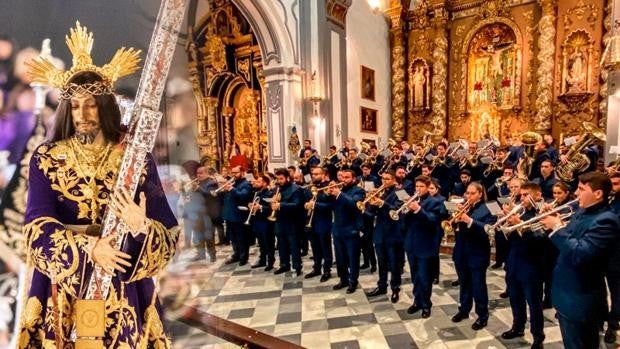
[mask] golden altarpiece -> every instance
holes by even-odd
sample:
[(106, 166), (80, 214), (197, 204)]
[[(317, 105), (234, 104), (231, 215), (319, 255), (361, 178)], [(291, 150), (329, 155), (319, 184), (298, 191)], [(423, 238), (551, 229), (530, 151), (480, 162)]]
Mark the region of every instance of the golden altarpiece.
[(529, 130), (555, 134), (578, 134), (581, 121), (590, 121), (604, 128), (606, 123), (606, 86), (607, 72), (599, 63), (606, 41), (611, 37), (611, 0), (412, 0), (391, 0), (386, 13), (389, 20), (392, 73), (392, 134), (396, 139), (421, 140), (424, 131), (432, 131), (438, 137), (477, 139), (487, 133), (501, 140)]
[(189, 34), (187, 50), (189, 60), (188, 67), (198, 108), (198, 132), (197, 140), (202, 162), (214, 166), (228, 166), (231, 156), (244, 155), (247, 160), (247, 168), (261, 171), (266, 166), (267, 152), (267, 139), (265, 119), (266, 111), (264, 104), (264, 80), (261, 53), (255, 36), (248, 22), (233, 4), (227, 0), (210, 1), (210, 10), (204, 17), (199, 19)]

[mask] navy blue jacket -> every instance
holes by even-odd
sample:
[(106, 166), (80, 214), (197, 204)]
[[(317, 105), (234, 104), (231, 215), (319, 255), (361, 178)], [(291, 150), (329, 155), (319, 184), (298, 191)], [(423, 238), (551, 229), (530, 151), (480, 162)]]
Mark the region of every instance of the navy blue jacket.
[[(616, 273), (620, 273), (620, 237), (616, 241), (608, 267), (608, 271), (614, 272)], [(611, 208), (616, 214), (620, 218), (620, 193), (615, 196), (615, 197), (611, 203)], [(618, 231), (619, 236), (620, 235), (620, 231)]]
[(371, 214), (376, 216), (375, 230), (373, 236), (373, 242), (376, 244), (386, 244), (403, 241), (403, 236), (401, 231), (400, 220), (392, 220), (389, 215), (389, 211), (398, 209), (402, 203), (398, 198), (396, 194), (396, 189), (394, 185), (384, 192), (381, 198), (385, 203), (380, 207), (369, 205), (367, 211)]
[(440, 164), (435, 167), (432, 172), (432, 177), (437, 179), (441, 187), (440, 191), (442, 196), (448, 197), (452, 189), (453, 181), (453, 171), (455, 166), (458, 168), (452, 158), (448, 157), (443, 164)]
[(343, 187), (340, 194), (337, 198), (332, 198), (334, 214), (334, 220), (332, 228), (332, 233), (334, 237), (342, 237), (359, 236), (359, 232), (361, 231), (363, 224), (362, 212), (357, 208), (356, 203), (365, 199), (365, 190), (354, 184), (347, 187)]
[(273, 223), (267, 219), (272, 213), (270, 202), (266, 201), (263, 199), (272, 198), (273, 194), (270, 190), (264, 189), (259, 192), (258, 196), (260, 199), (258, 203), (262, 207), (255, 214), (251, 219), (252, 228), (254, 232), (262, 232), (260, 233), (268, 232), (273, 229)]
[(405, 216), (406, 232), (404, 247), (407, 253), (412, 253), (415, 257), (426, 258), (437, 256), (439, 252), (437, 243), (438, 239), (438, 232), (437, 227), (440, 226), (441, 210), (443, 206), (443, 201), (439, 198), (428, 195), (422, 197), (420, 203), (421, 208), (418, 213), (410, 212)]
[(381, 185), (381, 182), (380, 178), (372, 174), (368, 176), (363, 176), (359, 177), (361, 182), (373, 182), (373, 183), (376, 189), (377, 188)]
[[(508, 237), (509, 249), (506, 261), (506, 278), (513, 278), (524, 281), (534, 280), (538, 280), (542, 281), (542, 272), (544, 269), (545, 256), (544, 251), (546, 237), (542, 232), (536, 231), (526, 230), (520, 235), (516, 231), (511, 233)], [(533, 209), (529, 209), (521, 216), (521, 220), (524, 221), (534, 217), (538, 213)]]
[(461, 197), (463, 197), (465, 193), (470, 182), (466, 184), (465, 184), (461, 182), (457, 182), (459, 183), (455, 183), (453, 187), (452, 194)]
[(247, 218), (248, 210), (239, 210), (239, 206), (247, 207), (248, 204), (252, 197), (252, 189), (250, 183), (244, 178), (234, 181), (233, 188), (231, 191), (223, 193), (224, 200), (223, 205), (222, 219), (229, 222), (244, 222)]
[[(330, 197), (323, 190), (317, 194), (317, 199), (314, 208), (314, 212), (312, 222), (312, 231), (318, 233), (329, 234), (331, 233), (333, 216), (333, 203)], [(310, 190), (306, 191), (305, 202), (311, 201), (312, 197)], [(330, 182), (323, 182), (317, 185), (317, 188), (322, 188), (328, 185)]]
[(537, 178), (534, 179), (533, 182), (539, 185), (540, 185), (543, 198), (550, 200), (553, 200), (553, 187), (558, 181), (555, 177), (553, 173), (552, 175), (545, 179), (541, 176)]
[(280, 234), (296, 234), (296, 227), (305, 216), (305, 212), (303, 208), (303, 190), (296, 183), (289, 182), (280, 188), (280, 207), (276, 215), (276, 225)]
[(594, 321), (601, 320), (607, 312), (606, 297), (606, 287), (604, 279), (604, 275), (614, 243), (617, 241), (620, 224), (617, 216), (605, 202), (585, 209), (580, 209), (571, 219), (567, 226), (558, 230), (551, 236), (551, 240), (560, 252), (553, 274), (552, 291), (552, 302), (557, 311), (563, 316), (572, 321)]
[(464, 222), (459, 222), (455, 230), (455, 244), (453, 254), (453, 261), (457, 264), (466, 265), (472, 268), (485, 268), (489, 266), (490, 262), (490, 243), (488, 235), (484, 229), (484, 225), (488, 224), (492, 224), (496, 221), (496, 217), (491, 214), (484, 202), (478, 202), (470, 212), (469, 215), (473, 220), (472, 224), (469, 229)]

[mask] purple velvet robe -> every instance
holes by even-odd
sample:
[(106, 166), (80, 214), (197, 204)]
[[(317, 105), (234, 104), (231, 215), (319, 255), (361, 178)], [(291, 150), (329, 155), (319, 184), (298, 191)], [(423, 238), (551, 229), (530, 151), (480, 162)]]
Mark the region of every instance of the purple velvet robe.
[[(79, 159), (76, 149), (67, 139), (56, 143), (45, 143), (38, 147), (30, 161), (29, 190), (24, 230), (28, 251), (28, 265), (34, 267), (30, 290), (23, 310), (18, 344), (19, 348), (55, 348), (54, 337), (61, 334), (67, 348), (73, 348), (70, 337), (73, 326), (72, 314), (75, 301), (85, 293), (94, 264), (87, 252), (88, 238), (84, 234), (67, 230), (63, 224), (87, 225), (92, 223), (93, 211), (99, 211), (99, 218), (106, 207), (111, 189), (114, 185), (123, 150), (118, 146), (111, 150), (107, 159), (98, 169), (88, 169)], [(104, 344), (105, 348), (170, 347), (169, 340), (164, 331), (162, 311), (156, 295), (153, 278), (173, 256), (178, 235), (177, 222), (166, 200), (153, 159), (149, 155), (137, 192), (145, 192), (147, 201), (147, 216), (152, 222), (146, 235), (126, 236), (122, 249), (132, 256), (132, 267), (125, 273), (117, 273), (114, 277), (105, 303), (106, 325)], [(56, 274), (62, 324), (62, 334), (55, 326), (50, 278)], [(93, 186), (96, 182), (96, 189), (93, 195), (87, 194)], [(91, 182), (92, 173), (96, 173), (95, 182)]]

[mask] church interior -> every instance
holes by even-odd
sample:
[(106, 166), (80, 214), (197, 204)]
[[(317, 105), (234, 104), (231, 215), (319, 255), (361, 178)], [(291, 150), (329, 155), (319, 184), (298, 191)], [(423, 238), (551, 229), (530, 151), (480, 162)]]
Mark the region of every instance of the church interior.
[[(462, 310), (467, 279), (458, 265), (460, 237), (440, 231), (445, 221), (466, 230), (477, 224), (459, 220), (472, 182), (478, 182), (500, 212), (492, 215), (516, 214), (503, 206), (513, 201), (512, 179), (521, 178), (520, 190), (541, 192), (550, 210), (565, 203), (553, 195), (558, 182), (570, 197), (581, 183), (577, 176), (591, 171), (608, 174), (614, 187), (620, 171), (620, 35), (620, 0), (162, 0), (185, 7), (160, 109), (164, 113), (152, 151), (165, 197), (181, 228), (175, 253), (154, 278), (163, 310), (162, 322), (170, 341), (165, 348), (569, 348), (561, 307), (549, 300), (540, 280), (540, 292), (527, 287), (520, 297), (511, 275), (511, 258), (527, 258), (510, 251), (515, 243), (491, 221), (495, 234), (481, 230), (488, 249), (484, 269), (486, 320), (475, 293), (473, 313), (455, 321)], [(49, 93), (44, 110), (35, 109), (34, 84), (18, 75), (20, 53), (5, 54), (5, 42), (15, 50), (31, 46), (30, 58), (38, 57), (42, 39), (51, 37), (52, 55), (69, 69), (71, 58), (64, 36), (77, 19), (95, 33), (94, 61), (110, 59), (113, 47), (134, 46), (141, 49), (144, 64), (160, 1), (148, 5), (86, 0), (81, 10), (58, 4), (46, 4), (50, 17), (31, 28), (20, 22), (39, 2), (11, 0), (0, 19), (15, 24), (15, 32), (0, 30), (0, 260), (0, 348), (22, 347), (18, 328), (31, 318), (20, 314), (32, 260), (27, 259), (30, 240), (22, 231), (27, 208), (29, 151), (34, 135), (43, 132), (40, 140), (52, 138), (56, 104)], [(419, 184), (437, 186), (449, 213), (433, 221), (440, 236), (433, 244), (437, 267), (428, 285), (432, 309), (418, 304), (426, 275), (406, 237), (381, 253), (376, 232), (410, 235), (411, 216), (427, 208), (417, 199)], [(329, 227), (340, 225), (336, 205), (348, 184), (335, 183), (346, 170), (367, 194), (345, 221), (364, 220), (363, 228), (355, 230), (357, 246), (336, 247), (336, 232), (327, 232), (332, 271), (320, 271), (326, 249), (310, 235), (320, 232), (310, 225), (322, 199), (334, 204)], [(273, 231), (258, 234), (252, 221), (272, 219), (251, 204), (262, 201), (254, 183), (264, 177), (281, 186), (262, 206), (279, 214), (269, 226)], [(289, 168), (285, 177), (305, 191), (301, 215), (285, 218), (286, 194), (277, 170)], [(391, 225), (383, 189), (386, 175), (399, 186), (409, 179), (410, 195), (397, 198), (396, 223)], [(239, 170), (255, 190), (254, 198), (228, 203)], [(602, 348), (620, 347), (610, 319), (603, 317), (598, 339)], [(620, 278), (603, 286), (606, 306), (620, 306)], [(116, 90), (130, 100), (142, 91), (137, 82), (145, 67)], [(202, 191), (201, 169), (215, 180), (215, 190)], [(334, 188), (314, 187), (316, 167)], [(94, 14), (120, 12), (112, 26)], [(342, 286), (342, 270), (360, 277)], [(191, 217), (191, 205), (208, 205), (199, 215)], [(516, 324), (517, 303), (523, 303), (523, 323)], [(266, 257), (265, 243), (275, 252), (275, 264)], [(448, 157), (454, 158), (453, 168), (442, 178)], [(195, 244), (197, 234), (210, 230), (210, 237)], [(542, 167), (547, 162), (552, 165), (552, 183)], [(607, 191), (612, 211), (620, 199)], [(217, 213), (210, 212), (209, 196), (216, 198)], [(292, 266), (281, 261), (284, 251), (292, 255)], [(286, 234), (297, 234), (292, 253)], [(542, 142), (550, 158), (539, 158)], [(380, 229), (382, 213), (391, 228)], [(549, 231), (540, 235), (554, 248)], [(533, 306), (530, 294), (537, 293), (541, 300)], [(206, 198), (196, 204), (194, 194), (201, 192)], [(64, 12), (68, 18), (49, 24)], [(344, 258), (356, 259), (347, 269)], [(277, 220), (301, 220), (284, 225)], [(532, 306), (541, 312), (535, 321)], [(498, 246), (502, 234), (508, 245)]]

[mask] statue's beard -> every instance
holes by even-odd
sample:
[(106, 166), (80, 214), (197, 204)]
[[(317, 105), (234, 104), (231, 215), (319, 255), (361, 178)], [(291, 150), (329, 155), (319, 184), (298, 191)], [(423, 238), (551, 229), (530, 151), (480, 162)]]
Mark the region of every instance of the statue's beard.
[(81, 122), (76, 124), (76, 131), (75, 136), (79, 142), (86, 145), (88, 144), (92, 144), (99, 133), (100, 129), (99, 124), (91, 121), (87, 121), (85, 122)]

